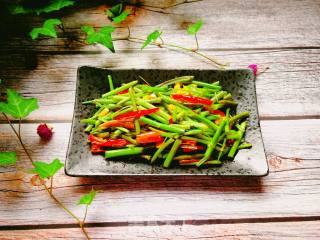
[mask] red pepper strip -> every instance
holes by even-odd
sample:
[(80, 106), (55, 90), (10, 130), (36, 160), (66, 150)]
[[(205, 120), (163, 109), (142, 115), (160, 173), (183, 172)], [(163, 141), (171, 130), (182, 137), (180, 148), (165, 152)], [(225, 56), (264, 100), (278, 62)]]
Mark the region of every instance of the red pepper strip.
[(228, 139), (226, 143), (227, 143), (227, 146), (232, 146), (234, 144), (235, 140), (233, 139)]
[(117, 120), (121, 120), (134, 119), (139, 118), (143, 116), (152, 114), (160, 110), (158, 109), (160, 108), (155, 108), (151, 109), (141, 110), (128, 112), (117, 116), (117, 117), (114, 118)]
[(185, 153), (186, 153), (197, 151), (206, 149), (203, 147), (205, 146), (199, 145), (194, 145), (196, 146), (188, 145), (182, 145), (179, 147), (183, 149), (181, 150)]
[(101, 143), (105, 142), (105, 140), (101, 138), (99, 138), (91, 134), (90, 134), (88, 138), (88, 142), (89, 140), (92, 144), (94, 142), (98, 144)]
[(129, 90), (127, 89), (124, 90), (117, 93), (119, 95), (124, 94), (129, 92)]
[(195, 146), (197, 143), (197, 141), (193, 140), (182, 140), (182, 144)]
[(159, 133), (151, 131), (143, 133), (142, 133), (136, 136), (136, 139), (137, 143), (142, 144), (148, 143), (152, 143), (156, 142), (157, 143), (164, 140), (164, 139)]
[(208, 109), (208, 110), (211, 114), (218, 115), (221, 117), (225, 117), (226, 116), (224, 112), (220, 110), (216, 110)]
[(99, 138), (92, 135), (89, 135), (89, 141), (91, 142), (92, 146), (94, 145), (100, 147), (123, 147), (127, 145), (128, 143), (129, 142), (124, 139), (112, 139), (104, 140)]
[(186, 159), (184, 160), (180, 160), (179, 163), (182, 164), (195, 163), (199, 162), (199, 159)]
[(131, 119), (131, 121), (127, 120), (112, 120), (101, 124), (99, 127), (100, 128), (104, 129), (112, 127), (123, 127), (129, 129), (133, 129), (135, 128), (134, 123)]
[(173, 120), (172, 116), (170, 116), (169, 123), (169, 124), (173, 124), (174, 123)]
[(159, 148), (164, 141), (164, 139), (161, 141), (156, 142), (156, 148)]
[(106, 151), (107, 150), (102, 149), (102, 147), (101, 146), (96, 144), (92, 144), (91, 147), (91, 152), (94, 153), (102, 153)]
[(197, 97), (190, 95), (174, 94), (172, 94), (171, 97), (176, 100), (180, 101), (185, 102), (196, 104), (212, 105), (213, 101), (210, 100), (205, 98)]

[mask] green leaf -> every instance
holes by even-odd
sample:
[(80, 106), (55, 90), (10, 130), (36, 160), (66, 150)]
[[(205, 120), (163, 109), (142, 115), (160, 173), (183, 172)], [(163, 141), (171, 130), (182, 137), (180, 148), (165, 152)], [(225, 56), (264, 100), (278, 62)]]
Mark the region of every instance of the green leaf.
[(89, 44), (99, 43), (106, 47), (112, 52), (114, 53), (115, 51), (113, 43), (111, 33), (116, 29), (112, 26), (105, 26), (99, 29), (100, 30), (96, 32), (92, 26), (82, 26), (81, 29), (83, 31), (87, 34), (86, 42)]
[(33, 111), (39, 108), (38, 104), (38, 100), (35, 98), (23, 98), (20, 94), (13, 90), (9, 89), (7, 89), (7, 102), (9, 103), (0, 102), (0, 112), (2, 112), (10, 115), (15, 118), (23, 118), (27, 116)]
[(120, 15), (122, 11), (123, 7), (123, 4), (121, 3), (119, 4), (118, 4), (106, 10), (105, 13), (110, 19), (112, 19)]
[(147, 38), (141, 47), (141, 51), (143, 49), (152, 42), (156, 41), (160, 36), (162, 33), (161, 31), (157, 30), (153, 31), (155, 32), (150, 33), (147, 37)]
[(113, 22), (116, 22), (114, 23), (118, 24), (125, 20), (127, 17), (131, 12), (129, 11), (124, 11), (118, 16), (113, 18)]
[(58, 19), (49, 19), (44, 22), (43, 27), (39, 28), (34, 28), (29, 34), (33, 40), (34, 40), (39, 37), (39, 34), (46, 36), (52, 37), (56, 38), (57, 36), (56, 29), (54, 28), (58, 25), (62, 24), (62, 22)]
[(65, 7), (67, 7), (72, 5), (76, 2), (72, 0), (52, 0), (44, 7), (40, 7), (32, 8), (24, 7), (21, 5), (17, 5), (15, 4), (9, 5), (9, 9), (12, 15), (20, 14), (24, 14), (35, 13), (38, 15), (40, 15), (42, 13), (49, 13), (55, 11), (57, 11)]
[(35, 168), (31, 171), (34, 173), (37, 173), (40, 177), (42, 179), (49, 178), (55, 175), (56, 172), (64, 166), (64, 164), (58, 159), (54, 159), (51, 163), (39, 162), (34, 162), (33, 164)]
[(189, 26), (187, 30), (188, 34), (193, 35), (197, 34), (198, 30), (199, 31), (203, 24), (203, 21), (202, 20), (198, 20), (197, 22)]
[(15, 164), (17, 159), (16, 152), (0, 152), (0, 166), (6, 166), (13, 165)]
[(54, 12), (52, 11), (57, 11), (65, 7), (66, 7), (70, 6), (74, 4), (74, 1), (70, 0), (52, 0), (50, 4), (43, 8), (36, 10), (36, 12), (39, 16), (39, 14), (44, 12), (45, 13)]
[(79, 204), (83, 205), (87, 205), (89, 206), (92, 202), (94, 199), (96, 195), (97, 191), (96, 192), (93, 188), (88, 194), (83, 195), (80, 199), (78, 204), (81, 205)]

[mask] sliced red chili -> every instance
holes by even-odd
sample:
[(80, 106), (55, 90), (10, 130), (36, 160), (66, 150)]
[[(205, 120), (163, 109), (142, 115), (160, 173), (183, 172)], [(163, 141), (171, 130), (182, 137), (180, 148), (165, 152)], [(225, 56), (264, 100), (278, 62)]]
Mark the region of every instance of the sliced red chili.
[(225, 117), (226, 116), (224, 112), (220, 110), (214, 110), (208, 109), (211, 114), (218, 115), (221, 117)]
[(228, 139), (226, 143), (228, 147), (229, 146), (232, 146), (234, 144), (235, 140), (233, 139)]
[(101, 147), (123, 147), (127, 145), (128, 143), (129, 142), (124, 139), (110, 139), (106, 140), (96, 137), (93, 135), (89, 135), (88, 141), (89, 140), (91, 143), (93, 147), (93, 144), (96, 148), (97, 146)]
[(124, 90), (117, 93), (119, 95), (124, 94), (129, 92), (129, 90), (127, 89)]
[(199, 162), (199, 159), (183, 159), (185, 160), (180, 160), (179, 163), (182, 164), (195, 163)]
[(197, 141), (193, 140), (187, 140), (183, 139), (182, 142), (182, 144), (195, 146), (197, 143)]
[(156, 148), (159, 148), (164, 141), (164, 139), (163, 139), (160, 141), (156, 142)]
[(92, 143), (97, 143), (97, 144), (105, 142), (105, 140), (101, 138), (99, 138), (91, 134), (90, 134), (88, 138), (88, 142), (89, 141)]
[(136, 139), (137, 143), (141, 144), (152, 143), (157, 143), (163, 141), (164, 139), (159, 133), (151, 131), (143, 133), (142, 133), (136, 136)]
[(112, 120), (107, 122), (106, 122), (100, 125), (99, 128), (106, 129), (106, 128), (115, 127), (122, 127), (130, 129), (134, 129), (135, 128), (134, 123), (132, 120)]
[(139, 118), (143, 116), (152, 114), (160, 110), (158, 109), (160, 108), (155, 108), (151, 109), (141, 110), (128, 112), (117, 116), (117, 117), (114, 118), (117, 120), (121, 120), (134, 119)]
[(206, 149), (203, 147), (205, 146), (199, 145), (194, 145), (196, 146), (188, 145), (181, 145), (180, 147), (184, 153), (187, 153), (197, 151)]
[(92, 144), (91, 147), (91, 152), (94, 153), (102, 153), (106, 151), (107, 150), (102, 149), (102, 147), (101, 146), (96, 144)]
[(172, 94), (171, 97), (176, 100), (183, 102), (186, 102), (195, 104), (212, 105), (213, 101), (210, 100), (205, 98), (197, 97), (190, 95), (174, 94)]

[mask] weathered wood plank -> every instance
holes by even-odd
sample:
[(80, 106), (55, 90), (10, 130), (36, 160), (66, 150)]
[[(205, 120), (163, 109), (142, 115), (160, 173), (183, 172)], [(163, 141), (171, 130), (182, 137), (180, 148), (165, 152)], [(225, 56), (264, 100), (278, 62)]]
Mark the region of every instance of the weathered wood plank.
[[(57, 55), (48, 55), (44, 54), (24, 56), (20, 55), (0, 56), (1, 60), (7, 66), (0, 70), (0, 76), (3, 80), (5, 85), (17, 89), (26, 95), (39, 98), (41, 109), (31, 114), (28, 120), (71, 120), (73, 111), (74, 93), (77, 67), (83, 65), (92, 65), (117, 69), (132, 68), (159, 68), (163, 69), (182, 68), (211, 68), (212, 66), (184, 53), (169, 51), (160, 49), (156, 51), (148, 50), (142, 53), (135, 51), (124, 52), (113, 54)], [(261, 67), (268, 66), (271, 68), (267, 72), (259, 76), (257, 82), (257, 92), (260, 118), (289, 117), (314, 117), (320, 115), (320, 83), (319, 79), (320, 71), (319, 50), (312, 50), (255, 51), (230, 51), (216, 52), (206, 51), (210, 55), (216, 54), (219, 58), (232, 63), (230, 68), (243, 68), (252, 63), (258, 63)], [(24, 68), (34, 60), (36, 67), (33, 71)]]
[[(134, 16), (130, 16), (121, 26), (131, 25), (133, 36), (144, 37), (156, 28), (161, 28), (164, 32), (164, 39), (184, 45), (194, 45), (194, 40), (185, 31), (189, 23), (198, 19), (203, 19), (205, 23), (198, 35), (202, 48), (207, 49), (269, 48), (292, 47), (301, 47), (320, 46), (320, 9), (318, 1), (311, 0), (297, 1), (280, 1), (276, 3), (267, 1), (251, 1), (240, 2), (231, 0), (229, 1), (203, 1), (181, 5), (164, 10), (173, 14), (162, 14), (141, 9), (137, 9)], [(11, 33), (15, 38), (6, 41), (1, 48), (6, 51), (11, 50), (15, 51), (28, 49), (46, 51), (73, 51), (84, 50), (93, 51), (92, 47), (85, 47), (78, 43), (69, 41), (60, 34), (60, 39), (44, 39), (36, 42), (28, 38), (27, 34), (32, 27), (40, 25), (44, 19), (43, 17), (6, 17), (3, 22), (4, 28), (11, 29), (17, 29), (16, 33)], [(101, 1), (94, 3), (87, 1), (58, 15), (64, 22), (65, 29), (73, 36), (79, 36), (81, 25), (87, 24), (98, 27), (110, 24), (103, 11), (108, 7)], [(126, 35), (126, 31), (123, 27), (113, 35), (117, 37)], [(177, 1), (162, 1), (161, 6), (167, 6)], [(128, 44), (120, 44), (119, 48), (128, 48)], [(149, 5), (158, 5), (160, 4), (150, 0)], [(136, 48), (136, 44), (130, 46)]]
[[(99, 239), (103, 240), (114, 239), (128, 239), (133, 240), (137, 239), (141, 240), (146, 239), (169, 240), (181, 240), (196, 239), (200, 240), (211, 239), (238, 240), (249, 240), (253, 239), (266, 240), (274, 239), (285, 240), (303, 239), (314, 240), (319, 239), (320, 221), (308, 221), (306, 222), (286, 222), (264, 223), (223, 224), (211, 225), (203, 225), (197, 226), (191, 225), (169, 226), (171, 225), (153, 226), (139, 226), (117, 227), (94, 227), (86, 228), (93, 239)], [(51, 240), (56, 239), (83, 239), (83, 235), (78, 228), (67, 228), (65, 229), (47, 229), (4, 231), (0, 231), (0, 237), (4, 240), (22, 240), (45, 239)]]
[[(133, 222), (143, 222), (147, 224), (154, 221), (199, 220), (208, 219), (213, 222), (230, 221), (237, 219), (264, 219), (277, 218), (286, 219), (292, 217), (320, 216), (319, 199), (320, 163), (318, 154), (320, 147), (320, 120), (293, 120), (291, 121), (262, 121), (262, 129), (271, 171), (270, 175), (262, 179), (256, 178), (215, 178), (202, 176), (194, 177), (112, 177), (90, 178), (71, 178), (60, 173), (55, 182), (55, 193), (80, 217), (83, 213), (83, 209), (76, 204), (81, 195), (90, 190), (92, 185), (96, 189), (102, 190), (91, 208), (88, 222), (103, 222), (117, 224), (129, 224)], [(41, 189), (30, 185), (30, 175), (22, 172), (17, 173), (12, 169), (3, 169), (0, 178), (0, 196), (4, 203), (0, 205), (0, 226), (73, 223), (73, 220), (69, 218), (60, 210), (56, 206)], [(50, 160), (56, 157), (63, 159), (66, 151), (70, 124), (55, 124), (55, 137), (49, 143), (40, 143), (35, 131), (36, 124), (23, 124), (23, 133), (28, 148), (32, 150), (32, 156), (37, 160)], [(12, 150), (17, 148), (17, 144), (7, 125), (1, 125), (0, 149)], [(28, 169), (30, 166), (21, 150), (17, 152), (20, 158), (19, 167)], [(282, 155), (293, 159), (278, 158), (274, 155)]]

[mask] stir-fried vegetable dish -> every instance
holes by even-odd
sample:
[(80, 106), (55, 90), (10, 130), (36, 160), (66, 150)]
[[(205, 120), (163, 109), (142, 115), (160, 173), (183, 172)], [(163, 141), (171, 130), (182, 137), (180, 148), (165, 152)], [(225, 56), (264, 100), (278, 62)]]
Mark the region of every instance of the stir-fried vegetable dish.
[(161, 164), (166, 168), (173, 166), (209, 166), (222, 164), (224, 160), (233, 159), (238, 151), (245, 148), (251, 148), (251, 144), (245, 142), (244, 138), (249, 112), (236, 113), (237, 102), (233, 98), (231, 93), (223, 90), (218, 81), (207, 83), (197, 80), (192, 76), (182, 76), (161, 83), (155, 86), (150, 86), (145, 80), (141, 83), (137, 80), (122, 85), (118, 88), (114, 88), (112, 77), (108, 75), (109, 86), (110, 90), (99, 98), (87, 101), (82, 104), (94, 104), (96, 108), (95, 113), (89, 118), (80, 121), (86, 124), (85, 132), (89, 133), (88, 140), (91, 147), (91, 152), (95, 154), (103, 154), (107, 160), (119, 160), (119, 157), (142, 159), (148, 164)]

